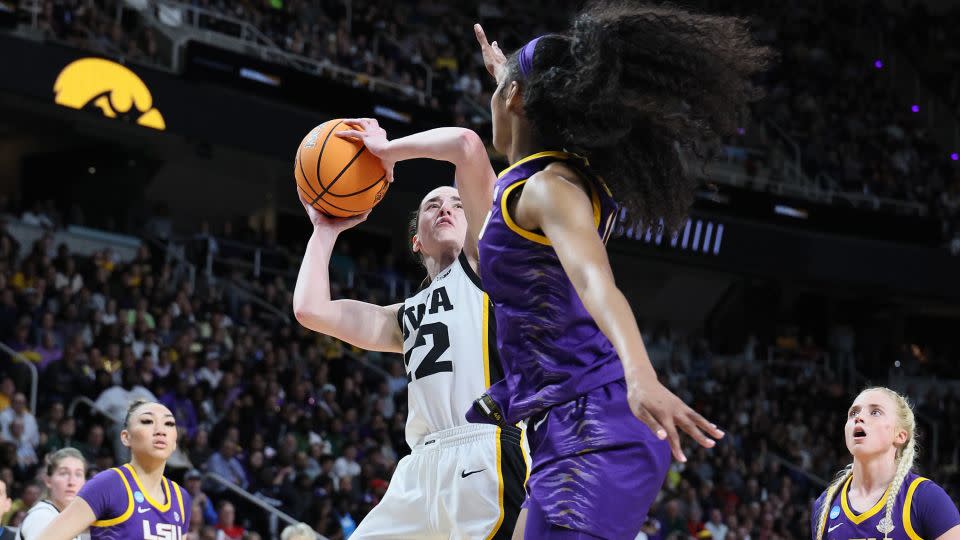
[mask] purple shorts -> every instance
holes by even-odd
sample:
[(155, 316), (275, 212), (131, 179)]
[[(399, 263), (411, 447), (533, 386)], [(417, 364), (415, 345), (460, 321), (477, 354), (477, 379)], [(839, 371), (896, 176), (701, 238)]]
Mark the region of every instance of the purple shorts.
[[(558, 405), (531, 419), (528, 425), (528, 437), (532, 458), (532, 468), (527, 487), (529, 500), (525, 504), (529, 510), (526, 538), (542, 538), (553, 525), (603, 538), (635, 538), (646, 518), (648, 510), (664, 482), (671, 460), (670, 443), (658, 439), (650, 429), (633, 415), (627, 402), (625, 382), (621, 379), (591, 391), (572, 401)], [(535, 523), (540, 516), (548, 523)]]

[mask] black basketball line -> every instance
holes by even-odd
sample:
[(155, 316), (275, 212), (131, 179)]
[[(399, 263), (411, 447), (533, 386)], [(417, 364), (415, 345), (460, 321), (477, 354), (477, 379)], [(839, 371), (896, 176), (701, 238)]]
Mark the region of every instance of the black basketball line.
[(367, 191), (374, 187), (384, 179), (387, 173), (384, 173), (380, 178), (366, 187), (359, 190), (355, 192), (346, 194), (341, 194), (327, 193), (330, 197), (345, 198), (354, 196)]
[[(325, 199), (316, 199), (316, 201), (322, 200), (322, 202), (326, 205), (341, 211), (353, 214), (354, 215), (362, 213), (367, 210), (363, 210), (359, 211), (354, 209), (349, 209), (338, 206), (329, 202)], [(322, 210), (318, 208), (316, 210)]]
[[(313, 200), (311, 204), (315, 204), (317, 200), (321, 199), (328, 191), (342, 176), (352, 165), (367, 148), (363, 145), (361, 148), (353, 157), (333, 180), (327, 186), (323, 186), (323, 191), (317, 195), (317, 197)], [(319, 158), (318, 160), (318, 170), (319, 168)]]
[[(320, 187), (324, 187), (321, 179), (320, 172), (320, 166), (322, 162), (322, 156), (326, 145), (329, 139), (335, 131), (338, 126), (344, 122), (340, 121), (330, 129), (323, 142), (317, 158), (316, 167), (316, 178)], [(317, 192), (319, 197), (319, 192)]]
[[(316, 194), (318, 194), (317, 190), (313, 187), (305, 173), (302, 163), (302, 156), (300, 151), (298, 148), (297, 157), (297, 163), (299, 167), (300, 171), (303, 176), (305, 182), (310, 188), (314, 195), (308, 195), (308, 197), (312, 197)], [(305, 196), (307, 191), (304, 191)], [(318, 180), (319, 183), (319, 177)]]

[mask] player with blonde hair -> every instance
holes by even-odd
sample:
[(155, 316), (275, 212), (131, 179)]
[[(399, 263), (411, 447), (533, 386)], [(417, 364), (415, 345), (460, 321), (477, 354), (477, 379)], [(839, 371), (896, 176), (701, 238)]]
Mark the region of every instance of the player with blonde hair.
[(912, 409), (905, 397), (883, 386), (864, 389), (854, 401), (848, 412), (844, 431), (846, 445), (854, 460), (843, 469), (814, 504), (812, 515), (812, 536), (814, 540), (879, 538), (901, 540), (960, 540), (960, 515), (955, 504), (938, 484), (913, 472), (917, 449), (916, 423)]

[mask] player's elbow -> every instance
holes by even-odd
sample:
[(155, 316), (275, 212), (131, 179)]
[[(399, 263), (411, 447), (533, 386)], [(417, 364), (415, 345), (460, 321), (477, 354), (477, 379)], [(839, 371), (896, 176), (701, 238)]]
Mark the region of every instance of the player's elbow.
[(483, 141), (477, 133), (472, 130), (463, 128), (458, 135), (459, 151), (461, 160), (465, 160), (473, 156), (480, 155), (485, 155), (486, 151)]
[(318, 311), (309, 306), (303, 305), (294, 304), (294, 315), (297, 322), (307, 329), (323, 333), (326, 329), (326, 325), (323, 317)]

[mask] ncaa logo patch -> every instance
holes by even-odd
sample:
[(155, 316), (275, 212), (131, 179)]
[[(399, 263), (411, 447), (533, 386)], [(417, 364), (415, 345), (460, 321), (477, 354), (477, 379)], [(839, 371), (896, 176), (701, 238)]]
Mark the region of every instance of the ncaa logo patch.
[(831, 510), (830, 515), (830, 519), (835, 519), (839, 516), (840, 512), (840, 507), (835, 505)]
[(135, 491), (134, 494), (134, 498), (137, 503), (143, 503), (145, 499), (143, 494), (139, 491)]

